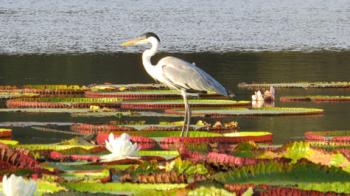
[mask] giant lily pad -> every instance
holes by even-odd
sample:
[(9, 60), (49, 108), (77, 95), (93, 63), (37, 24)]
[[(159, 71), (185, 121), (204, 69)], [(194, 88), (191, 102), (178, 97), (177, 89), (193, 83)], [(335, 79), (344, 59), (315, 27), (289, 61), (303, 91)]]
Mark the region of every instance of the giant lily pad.
[(90, 108), (90, 106), (111, 107), (118, 108), (120, 105), (120, 101), (122, 100), (115, 98), (81, 98), (73, 97), (75, 98), (46, 97), (43, 97), (39, 98), (21, 98), (8, 100), (5, 105), (10, 108)]
[(1, 128), (0, 129), (0, 138), (7, 138), (12, 136), (12, 130), (11, 129)]
[(106, 184), (98, 183), (86, 182), (77, 183), (72, 182), (70, 183), (64, 183), (63, 185), (68, 188), (74, 190), (81, 192), (102, 193), (126, 194), (139, 194), (143, 193), (148, 190), (163, 191), (171, 190), (172, 189), (183, 188), (187, 186), (187, 184), (145, 184), (137, 183), (139, 184), (131, 183), (104, 183)]
[(5, 99), (20, 98), (24, 98), (22, 97), (28, 98), (32, 97), (36, 97), (40, 94), (32, 93), (16, 92), (0, 92), (0, 100)]
[[(138, 132), (126, 132), (132, 136), (131, 140), (137, 136), (145, 138), (153, 138), (160, 141), (162, 143), (177, 143), (181, 142), (190, 143), (213, 142), (235, 143), (247, 141), (264, 142), (272, 142), (272, 134), (268, 132), (246, 132), (222, 133), (218, 133), (202, 131), (189, 131), (189, 137), (180, 137), (181, 131), (140, 131)], [(96, 140), (98, 144), (103, 144), (108, 137), (109, 133), (99, 133)], [(117, 135), (122, 133), (115, 132), (113, 133)]]
[(341, 182), (348, 182), (350, 174), (344, 171), (337, 168), (331, 167), (323, 167), (318, 165), (305, 162), (301, 162), (293, 165), (284, 163), (280, 163), (276, 161), (272, 161), (270, 162), (263, 162), (255, 165), (245, 166), (228, 172), (215, 174), (214, 178), (220, 182), (229, 183), (237, 182), (242, 183), (256, 183), (260, 184), (263, 183), (273, 185), (287, 185), (294, 184), (298, 182), (308, 182), (312, 183), (323, 182), (332, 182), (336, 181)]
[(343, 130), (336, 130), (332, 131), (313, 131), (305, 132), (305, 137), (307, 140), (314, 141), (336, 142), (345, 143), (350, 143), (350, 129), (349, 131)]
[(96, 91), (125, 91), (146, 90), (154, 90), (165, 89), (169, 89), (165, 85), (157, 83), (150, 83), (148, 84), (102, 84), (92, 85), (90, 86), (91, 90)]
[(288, 96), (280, 97), (280, 101), (283, 102), (310, 102), (308, 101), (315, 102), (349, 102), (350, 100), (350, 96), (326, 96), (317, 95), (313, 96)]
[[(192, 111), (192, 114), (201, 116), (201, 115), (214, 117), (227, 116), (273, 116), (278, 115), (276, 116), (285, 115), (316, 115), (321, 114), (323, 113), (323, 109), (310, 108), (294, 108), (274, 107), (269, 107), (265, 108), (254, 108), (250, 109), (246, 108), (242, 108), (220, 109), (197, 109)], [(166, 110), (166, 113), (171, 114), (183, 115), (183, 111), (181, 110), (172, 109), (170, 110)]]
[[(141, 131), (181, 131), (183, 122), (178, 125), (168, 124), (117, 124), (119, 125), (111, 124), (97, 124), (77, 123), (72, 125), (71, 128), (74, 131), (84, 134), (96, 134), (100, 132), (118, 132)], [(230, 132), (234, 131), (238, 129), (238, 123), (234, 122), (226, 123), (223, 124), (219, 122), (213, 126), (209, 125), (197, 124), (190, 126), (189, 130), (205, 131), (222, 132)]]
[(26, 85), (15, 87), (17, 86), (2, 86), (0, 87), (0, 91), (12, 94), (12, 93), (27, 94), (38, 94), (44, 96), (73, 96), (82, 95), (85, 91), (89, 89), (89, 88), (85, 86), (73, 85), (59, 85), (55, 84), (57, 85)]
[[(182, 99), (179, 99), (175, 100), (164, 100), (158, 101), (160, 100), (152, 101), (151, 100), (145, 101), (123, 101), (121, 104), (121, 108), (124, 109), (158, 109), (179, 108), (183, 108), (184, 104)], [(246, 106), (250, 105), (250, 101), (239, 101), (227, 100), (205, 99), (192, 99), (188, 101), (190, 102), (189, 103), (192, 108), (195, 107), (229, 107)]]
[(249, 84), (245, 83), (240, 83), (238, 86), (241, 88), (253, 89), (268, 88), (271, 86), (272, 86), (275, 88), (349, 88), (350, 86), (350, 82), (296, 82), (294, 83), (253, 83)]
[[(85, 92), (85, 96), (88, 97), (94, 98), (105, 97), (111, 97), (120, 98), (124, 100), (146, 100), (173, 99), (177, 99), (182, 98), (179, 92), (174, 90), (146, 90), (132, 91), (126, 90), (122, 91), (118, 90), (111, 91), (89, 91)], [(216, 98), (225, 99), (226, 97), (216, 94), (200, 94), (193, 96), (189, 95), (189, 98)]]

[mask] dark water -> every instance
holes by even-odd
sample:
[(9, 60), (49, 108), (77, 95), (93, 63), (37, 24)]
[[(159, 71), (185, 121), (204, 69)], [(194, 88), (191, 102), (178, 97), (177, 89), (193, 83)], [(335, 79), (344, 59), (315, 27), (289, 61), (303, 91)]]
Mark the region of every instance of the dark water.
[[(156, 32), (162, 39), (162, 51), (178, 52), (219, 51), (275, 51), (286, 50), (309, 51), (328, 49), (329, 50), (348, 50), (350, 46), (350, 4), (348, 0), (295, 0), (291, 1), (271, 0), (190, 0), (163, 1), (155, 0), (132, 1), (115, 0), (0, 0), (0, 53), (12, 54), (35, 53), (59, 53), (112, 52), (123, 51), (127, 50), (118, 46), (121, 41), (148, 31)], [(126, 51), (135, 51), (132, 47)]]
[[(228, 53), (176, 53), (170, 54), (193, 62), (216, 78), (225, 86), (236, 94), (236, 99), (249, 99), (252, 92), (236, 88), (239, 82), (286, 82), (309, 81), (349, 81), (350, 69), (350, 52), (315, 52), (311, 53), (291, 52), (230, 52)], [(48, 55), (0, 55), (0, 84), (85, 84), (109, 82), (114, 83), (148, 83), (153, 82), (144, 70), (141, 64), (140, 54), (130, 53), (111, 53), (107, 54), (82, 54)], [(287, 142), (291, 137), (301, 137), (306, 130), (326, 130), (349, 129), (350, 103), (325, 103), (321, 104), (309, 103), (283, 103), (276, 102), (276, 106), (309, 107), (323, 108), (326, 112), (324, 116), (266, 117), (236, 117), (226, 120), (237, 120), (242, 130), (265, 130), (274, 133), (274, 143)], [(72, 118), (66, 115), (0, 113), (0, 122), (11, 121), (50, 121), (97, 122), (107, 122), (112, 119)], [(68, 136), (57, 134), (49, 134), (23, 128), (15, 130), (15, 138), (23, 142), (52, 142)], [(306, 95), (317, 94), (340, 95), (350, 95), (350, 89), (331, 90), (321, 89), (316, 90), (308, 89), (289, 89), (284, 90), (277, 90), (277, 95)], [(164, 53), (156, 56), (153, 60), (157, 61), (161, 56), (170, 55)], [(167, 119), (147, 119), (149, 123)]]

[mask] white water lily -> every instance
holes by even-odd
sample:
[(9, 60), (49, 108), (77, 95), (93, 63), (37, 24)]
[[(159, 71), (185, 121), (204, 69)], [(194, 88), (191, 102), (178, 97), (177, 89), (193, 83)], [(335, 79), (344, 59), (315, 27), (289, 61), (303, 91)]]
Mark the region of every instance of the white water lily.
[(264, 106), (264, 101), (252, 101), (252, 108), (260, 108)]
[(105, 155), (100, 157), (103, 162), (106, 162), (118, 160), (129, 158), (130, 159), (135, 159), (140, 158), (137, 155), (139, 148), (136, 143), (134, 144), (130, 141), (130, 137), (129, 135), (125, 133), (121, 134), (118, 138), (115, 138), (114, 134), (110, 133), (108, 138), (109, 139), (105, 141), (106, 149), (111, 152), (111, 154)]
[(265, 101), (272, 102), (275, 100), (275, 90), (273, 86), (272, 87), (271, 85), (270, 90), (266, 90), (264, 93), (264, 97), (263, 95)]
[(260, 90), (256, 92), (255, 92), (253, 96), (252, 94), (252, 101), (264, 101), (264, 96), (263, 98), (262, 94)]
[(3, 193), (7, 196), (33, 196), (36, 191), (37, 187), (37, 183), (35, 181), (31, 180), (26, 180), (21, 177), (22, 176), (17, 176), (13, 174), (9, 177), (5, 176), (3, 176), (2, 183)]

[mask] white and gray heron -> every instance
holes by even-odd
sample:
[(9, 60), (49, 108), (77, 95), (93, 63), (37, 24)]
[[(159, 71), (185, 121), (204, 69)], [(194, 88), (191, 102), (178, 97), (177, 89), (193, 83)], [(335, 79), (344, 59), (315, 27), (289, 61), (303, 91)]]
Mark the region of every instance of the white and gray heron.
[(193, 63), (192, 64), (181, 59), (175, 57), (169, 56), (162, 58), (156, 65), (152, 65), (151, 61), (151, 57), (155, 55), (160, 44), (160, 40), (158, 36), (154, 33), (148, 32), (137, 38), (133, 39), (127, 41), (122, 43), (121, 46), (131, 46), (136, 45), (151, 44), (152, 46), (151, 48), (144, 51), (142, 55), (142, 59), (143, 65), (147, 73), (155, 80), (160, 82), (173, 89), (180, 91), (183, 98), (185, 107), (185, 111), (184, 124), (182, 128), (181, 137), (185, 136), (184, 135), (184, 130), (186, 129), (185, 135), (188, 136), (188, 133), (191, 115), (191, 111), (188, 102), (187, 98), (187, 94), (189, 91), (194, 92), (207, 92), (209, 91), (226, 96), (229, 96), (229, 92), (217, 81), (211, 76), (201, 69), (199, 68)]

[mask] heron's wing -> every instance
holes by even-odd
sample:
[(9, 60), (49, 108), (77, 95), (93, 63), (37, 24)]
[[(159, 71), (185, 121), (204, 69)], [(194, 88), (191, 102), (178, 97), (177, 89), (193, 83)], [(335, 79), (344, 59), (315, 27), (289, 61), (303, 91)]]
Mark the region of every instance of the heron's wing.
[(219, 94), (228, 95), (228, 94), (225, 88), (211, 76), (199, 68), (194, 65), (180, 59), (173, 57), (165, 57), (158, 62), (158, 66), (162, 67), (162, 72), (163, 78), (176, 87), (180, 89), (192, 90), (201, 91), (213, 91)]

